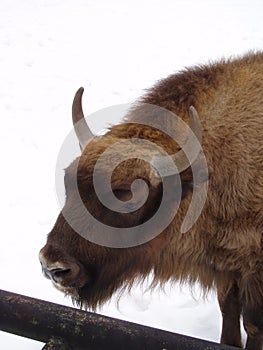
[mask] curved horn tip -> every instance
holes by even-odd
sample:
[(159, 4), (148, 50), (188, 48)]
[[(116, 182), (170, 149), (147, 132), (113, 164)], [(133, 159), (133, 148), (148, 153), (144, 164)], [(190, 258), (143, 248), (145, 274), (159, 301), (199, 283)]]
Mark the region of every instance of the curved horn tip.
[(199, 139), (200, 136), (201, 128), (201, 123), (199, 115), (197, 111), (194, 106), (190, 106), (189, 108), (190, 122), (190, 126), (192, 130), (196, 135)]
[(75, 94), (72, 105), (72, 118), (74, 126), (75, 124), (75, 123), (84, 118), (83, 110), (82, 109), (82, 105), (81, 100), (82, 102), (82, 96), (84, 91), (84, 87), (80, 87)]
[(193, 105), (192, 104), (189, 108), (189, 111), (190, 113), (196, 115), (194, 116), (198, 116), (198, 112), (197, 111)]
[(73, 100), (72, 109), (72, 119), (76, 135), (77, 135), (82, 150), (83, 150), (90, 139), (94, 137), (94, 136), (87, 123), (86, 123), (82, 107), (82, 96), (84, 89), (83, 87), (80, 87), (77, 91)]
[(85, 88), (81, 87), (77, 90), (76, 95), (82, 95), (84, 91), (84, 89)]

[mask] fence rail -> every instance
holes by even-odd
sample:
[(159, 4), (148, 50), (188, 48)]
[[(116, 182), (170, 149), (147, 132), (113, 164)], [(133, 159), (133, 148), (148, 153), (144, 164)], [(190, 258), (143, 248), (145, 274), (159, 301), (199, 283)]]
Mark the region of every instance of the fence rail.
[(0, 290), (0, 330), (46, 343), (43, 350), (101, 350), (105, 349), (110, 350), (117, 350), (121, 349), (130, 350), (188, 350), (192, 349), (199, 350), (232, 350), (236, 348), (181, 335), (112, 318), (36, 299), (5, 291)]

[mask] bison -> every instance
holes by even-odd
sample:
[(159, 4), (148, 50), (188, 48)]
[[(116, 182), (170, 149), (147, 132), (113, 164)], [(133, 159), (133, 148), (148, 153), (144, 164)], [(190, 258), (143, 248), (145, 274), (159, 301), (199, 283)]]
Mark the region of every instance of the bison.
[[(73, 119), (82, 150), (81, 154), (65, 171), (65, 205), (48, 237), (46, 245), (40, 250), (40, 260), (44, 275), (50, 279), (55, 287), (71, 297), (74, 302), (83, 307), (94, 309), (110, 298), (115, 291), (131, 286), (134, 282), (153, 274), (152, 288), (170, 281), (186, 282), (190, 285), (199, 281), (204, 292), (216, 288), (223, 319), (221, 342), (230, 345), (242, 347), (240, 331), (240, 316), (242, 315), (247, 337), (246, 347), (250, 350), (263, 349), (263, 52), (250, 52), (242, 57), (233, 58), (186, 69), (159, 82), (145, 94), (127, 114), (122, 123), (110, 127), (104, 135), (94, 137), (84, 119), (81, 103), (83, 88), (78, 91), (73, 102)], [(130, 227), (141, 227), (151, 219), (162, 205), (164, 189), (168, 187), (166, 202), (160, 219), (152, 226), (153, 235), (140, 243), (114, 247), (96, 243), (96, 237), (105, 238), (108, 233), (84, 218), (85, 214), (77, 198), (77, 192), (85, 209), (105, 227), (118, 227), (117, 236)], [(205, 201), (196, 222), (186, 232), (182, 232), (182, 224), (190, 206), (195, 189), (208, 187)], [(117, 203), (115, 208), (110, 208), (101, 201), (101, 196), (107, 198), (108, 193), (104, 193), (104, 178), (110, 171), (110, 187)], [(163, 149), (179, 170), (160, 174), (153, 160), (162, 165)], [(100, 196), (96, 192), (94, 186), (94, 171), (100, 179)], [(178, 142), (168, 133), (176, 129), (183, 143)], [(99, 169), (95, 169), (99, 159), (106, 150), (107, 154)], [(111, 172), (115, 160), (124, 155), (124, 160)], [(184, 128), (179, 125), (177, 116), (190, 127)], [(198, 150), (198, 142), (191, 145), (191, 138), (201, 142), (202, 150)], [(153, 106), (150, 113), (141, 106), (145, 104)], [(168, 110), (174, 115), (174, 119), (166, 118)], [(169, 220), (161, 227), (167, 216)], [(141, 229), (140, 238), (145, 233)]]

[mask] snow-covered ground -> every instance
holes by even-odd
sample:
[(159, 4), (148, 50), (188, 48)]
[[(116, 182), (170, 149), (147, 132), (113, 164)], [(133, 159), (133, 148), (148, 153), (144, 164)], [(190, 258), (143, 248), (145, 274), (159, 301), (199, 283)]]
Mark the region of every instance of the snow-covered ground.
[[(72, 304), (52, 287), (50, 282), (43, 278), (38, 260), (38, 251), (42, 247), (59, 211), (54, 190), (54, 177), (56, 160), (61, 144), (71, 128), (71, 106), (73, 95), (79, 86), (86, 87), (84, 103), (86, 114), (114, 104), (131, 102), (157, 80), (186, 66), (232, 55), (239, 55), (250, 49), (263, 49), (262, 0), (125, 0), (73, 0), (0, 0), (0, 105), (1, 125), (0, 134), (1, 156), (1, 242), (0, 246), (1, 280), (0, 288), (66, 305)], [(130, 295), (124, 296), (116, 307), (116, 299), (104, 306), (100, 313), (202, 338), (219, 341), (221, 320), (215, 296), (211, 295), (204, 302), (197, 291), (193, 297), (186, 287), (181, 289), (176, 285), (164, 292), (144, 293), (140, 287), (134, 288)], [(40, 349), (42, 344), (1, 332), (0, 337), (0, 349)], [(92, 125), (96, 132), (102, 126), (95, 120)], [(114, 121), (109, 115), (104, 125)]]

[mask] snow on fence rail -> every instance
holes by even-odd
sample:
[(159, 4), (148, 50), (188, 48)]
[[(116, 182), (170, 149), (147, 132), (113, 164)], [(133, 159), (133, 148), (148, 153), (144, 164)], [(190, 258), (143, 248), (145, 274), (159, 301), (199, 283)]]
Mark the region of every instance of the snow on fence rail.
[(46, 343), (43, 350), (101, 350), (105, 349), (110, 350), (117, 350), (121, 349), (130, 350), (188, 350), (192, 349), (201, 350), (230, 350), (236, 348), (181, 335), (112, 318), (36, 299), (5, 291), (0, 290), (0, 330)]

